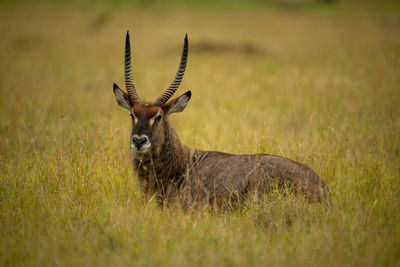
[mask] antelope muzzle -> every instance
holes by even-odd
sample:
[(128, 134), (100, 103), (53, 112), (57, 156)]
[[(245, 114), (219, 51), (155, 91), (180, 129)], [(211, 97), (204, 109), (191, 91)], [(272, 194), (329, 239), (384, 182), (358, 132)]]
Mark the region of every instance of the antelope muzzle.
[(145, 152), (150, 148), (151, 144), (148, 137), (146, 135), (142, 135), (134, 134), (132, 138), (132, 140), (131, 147), (137, 151), (144, 152)]

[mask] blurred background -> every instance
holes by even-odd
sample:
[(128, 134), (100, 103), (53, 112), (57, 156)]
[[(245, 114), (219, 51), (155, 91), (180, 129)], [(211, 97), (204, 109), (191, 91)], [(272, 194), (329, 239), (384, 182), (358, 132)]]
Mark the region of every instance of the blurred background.
[[(124, 40), (127, 29), (132, 33), (134, 80), (140, 95), (150, 101), (160, 94), (173, 79), (179, 62), (184, 35), (188, 32), (190, 47), (189, 64), (179, 94), (190, 88), (193, 93), (191, 104), (175, 123), (186, 142), (204, 149), (223, 149), (234, 152), (265, 150), (265, 143), (294, 137), (297, 144), (302, 142), (297, 139), (304, 130), (308, 139), (328, 129), (332, 123), (325, 116), (337, 115), (341, 118), (348, 117), (350, 111), (357, 116), (394, 116), (398, 98), (399, 27), (400, 7), (399, 1), (300, 0), (164, 1), (89, 1), (85, 0), (67, 1), (13, 1), (1, 0), (0, 86), (2, 127), (10, 132), (6, 136), (17, 136), (18, 123), (13, 118), (22, 118), (25, 111), (34, 128), (46, 122), (34, 122), (46, 118), (48, 125), (59, 122), (59, 116), (78, 122), (105, 120), (114, 123), (110, 128), (122, 128), (122, 132), (129, 132), (123, 111), (116, 108), (111, 89), (113, 81), (123, 87), (123, 68)], [(243, 142), (237, 146), (237, 135), (243, 136)], [(7, 127), (10, 122), (16, 127)]]
[[(190, 45), (189, 65), (180, 91), (191, 89), (194, 96), (191, 104), (193, 109), (219, 119), (207, 122), (212, 131), (221, 128), (221, 122), (232, 123), (225, 134), (232, 137), (230, 130), (240, 131), (242, 122), (256, 124), (248, 134), (249, 139), (255, 131), (259, 138), (295, 127), (305, 127), (313, 112), (332, 111), (339, 107), (352, 108), (356, 105), (375, 109), (388, 101), (377, 101), (384, 94), (380, 87), (394, 79), (386, 70), (398, 69), (399, 27), (400, 4), (396, 1), (302, 0), (272, 0), (166, 1), (125, 1), (90, 1), (86, 0), (66, 1), (15, 1), (1, 0), (1, 44), (0, 83), (3, 118), (21, 115), (21, 107), (33, 116), (32, 109), (43, 108), (48, 116), (57, 118), (60, 114), (82, 118), (82, 114), (90, 114), (94, 118), (123, 112), (115, 108), (111, 88), (113, 81), (123, 87), (123, 53), (125, 33), (130, 30), (132, 35), (134, 79), (140, 95), (145, 99), (152, 100), (172, 81), (179, 61), (184, 34), (188, 32)], [(205, 125), (193, 122), (190, 128), (200, 131)], [(262, 123), (279, 125), (279, 129), (268, 130)], [(218, 137), (208, 136), (212, 140), (218, 148)], [(192, 114), (182, 120), (187, 124), (187, 119), (197, 117)], [(395, 89), (389, 86), (387, 94), (393, 94)], [(247, 140), (242, 149), (250, 146)], [(353, 98), (362, 99), (355, 103)], [(199, 116), (199, 120), (208, 116)]]

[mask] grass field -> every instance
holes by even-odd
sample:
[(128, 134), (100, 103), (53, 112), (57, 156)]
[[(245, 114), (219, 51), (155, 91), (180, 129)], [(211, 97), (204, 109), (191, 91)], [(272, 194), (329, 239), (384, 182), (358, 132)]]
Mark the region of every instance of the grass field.
[[(399, 266), (400, 260), (400, 19), (398, 6), (371, 4), (346, 8), (346, 1), (329, 7), (314, 6), (301, 9), (270, 7), (223, 10), (224, 1), (217, 9), (186, 7), (178, 10), (146, 7), (125, 8), (126, 4), (89, 8), (85, 1), (74, 7), (44, 3), (34, 5), (23, 2), (15, 5), (6, 0), (0, 9), (0, 265), (5, 266), (211, 266), (255, 266)], [(128, 113), (116, 104), (112, 90), (112, 82), (123, 85), (123, 51), (125, 32), (129, 29), (133, 34), (133, 63), (135, 84), (142, 98), (152, 100), (171, 82), (178, 66), (184, 34), (188, 32), (190, 45), (189, 62), (184, 80), (178, 94), (190, 89), (194, 95), (185, 112), (173, 116), (172, 121), (183, 143), (191, 147), (235, 153), (262, 152), (281, 155), (310, 165), (329, 184), (334, 205), (329, 209), (307, 203), (300, 198), (274, 196), (264, 203), (258, 203), (237, 211), (216, 213), (207, 211), (186, 213), (178, 208), (161, 209), (142, 195), (130, 165), (129, 144), (130, 119)]]

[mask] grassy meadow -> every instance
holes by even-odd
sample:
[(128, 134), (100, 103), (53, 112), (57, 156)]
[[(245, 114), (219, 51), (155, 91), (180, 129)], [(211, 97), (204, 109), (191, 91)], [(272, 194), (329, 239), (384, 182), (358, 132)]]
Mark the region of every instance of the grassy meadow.
[[(190, 5), (167, 9), (157, 1), (154, 7), (138, 3), (131, 8), (126, 0), (94, 7), (81, 0), (74, 6), (43, 1), (39, 3), (2, 1), (0, 7), (0, 266), (325, 266), (400, 266), (400, 7), (390, 2), (363, 4), (359, 1), (351, 4), (344, 0), (332, 5), (307, 5), (300, 7), (265, 6), (256, 1), (252, 5), (236, 0), (232, 9), (225, 0), (215, 9)], [(187, 213), (178, 208), (162, 209), (142, 195), (130, 165), (129, 141), (130, 115), (118, 106), (112, 92), (113, 81), (123, 87), (123, 55), (126, 29), (131, 31), (133, 51), (133, 74), (137, 90), (143, 99), (152, 100), (172, 81), (179, 63), (184, 34), (189, 36), (189, 62), (183, 82), (177, 94), (192, 90), (192, 99), (184, 112), (170, 117), (183, 144), (196, 148), (237, 153), (267, 153), (281, 155), (308, 164), (327, 182), (332, 194), (333, 208), (309, 204), (299, 197), (274, 195), (263, 203), (255, 203), (237, 211), (225, 212), (204, 211)]]

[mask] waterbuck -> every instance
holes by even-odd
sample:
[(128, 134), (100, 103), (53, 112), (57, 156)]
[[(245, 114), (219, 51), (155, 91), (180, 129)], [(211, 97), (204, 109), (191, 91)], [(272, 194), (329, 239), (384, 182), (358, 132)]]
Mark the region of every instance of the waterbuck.
[(214, 205), (218, 206), (243, 200), (250, 196), (263, 197), (273, 187), (289, 187), (304, 194), (307, 199), (313, 202), (326, 200), (329, 196), (328, 188), (322, 179), (308, 166), (283, 157), (265, 154), (241, 155), (236, 155), (220, 152), (192, 149), (181, 144), (175, 131), (171, 126), (168, 118), (171, 114), (183, 111), (191, 97), (191, 90), (168, 102), (181, 83), (186, 67), (188, 52), (188, 39), (185, 35), (183, 50), (179, 67), (175, 77), (168, 89), (152, 102), (145, 102), (140, 99), (135, 89), (132, 76), (130, 39), (127, 31), (125, 47), (125, 82), (127, 94), (114, 83), (113, 90), (118, 104), (129, 111), (132, 121), (131, 143), (132, 163), (141, 187), (147, 195), (155, 196), (160, 204), (170, 203), (177, 200), (186, 205)]

